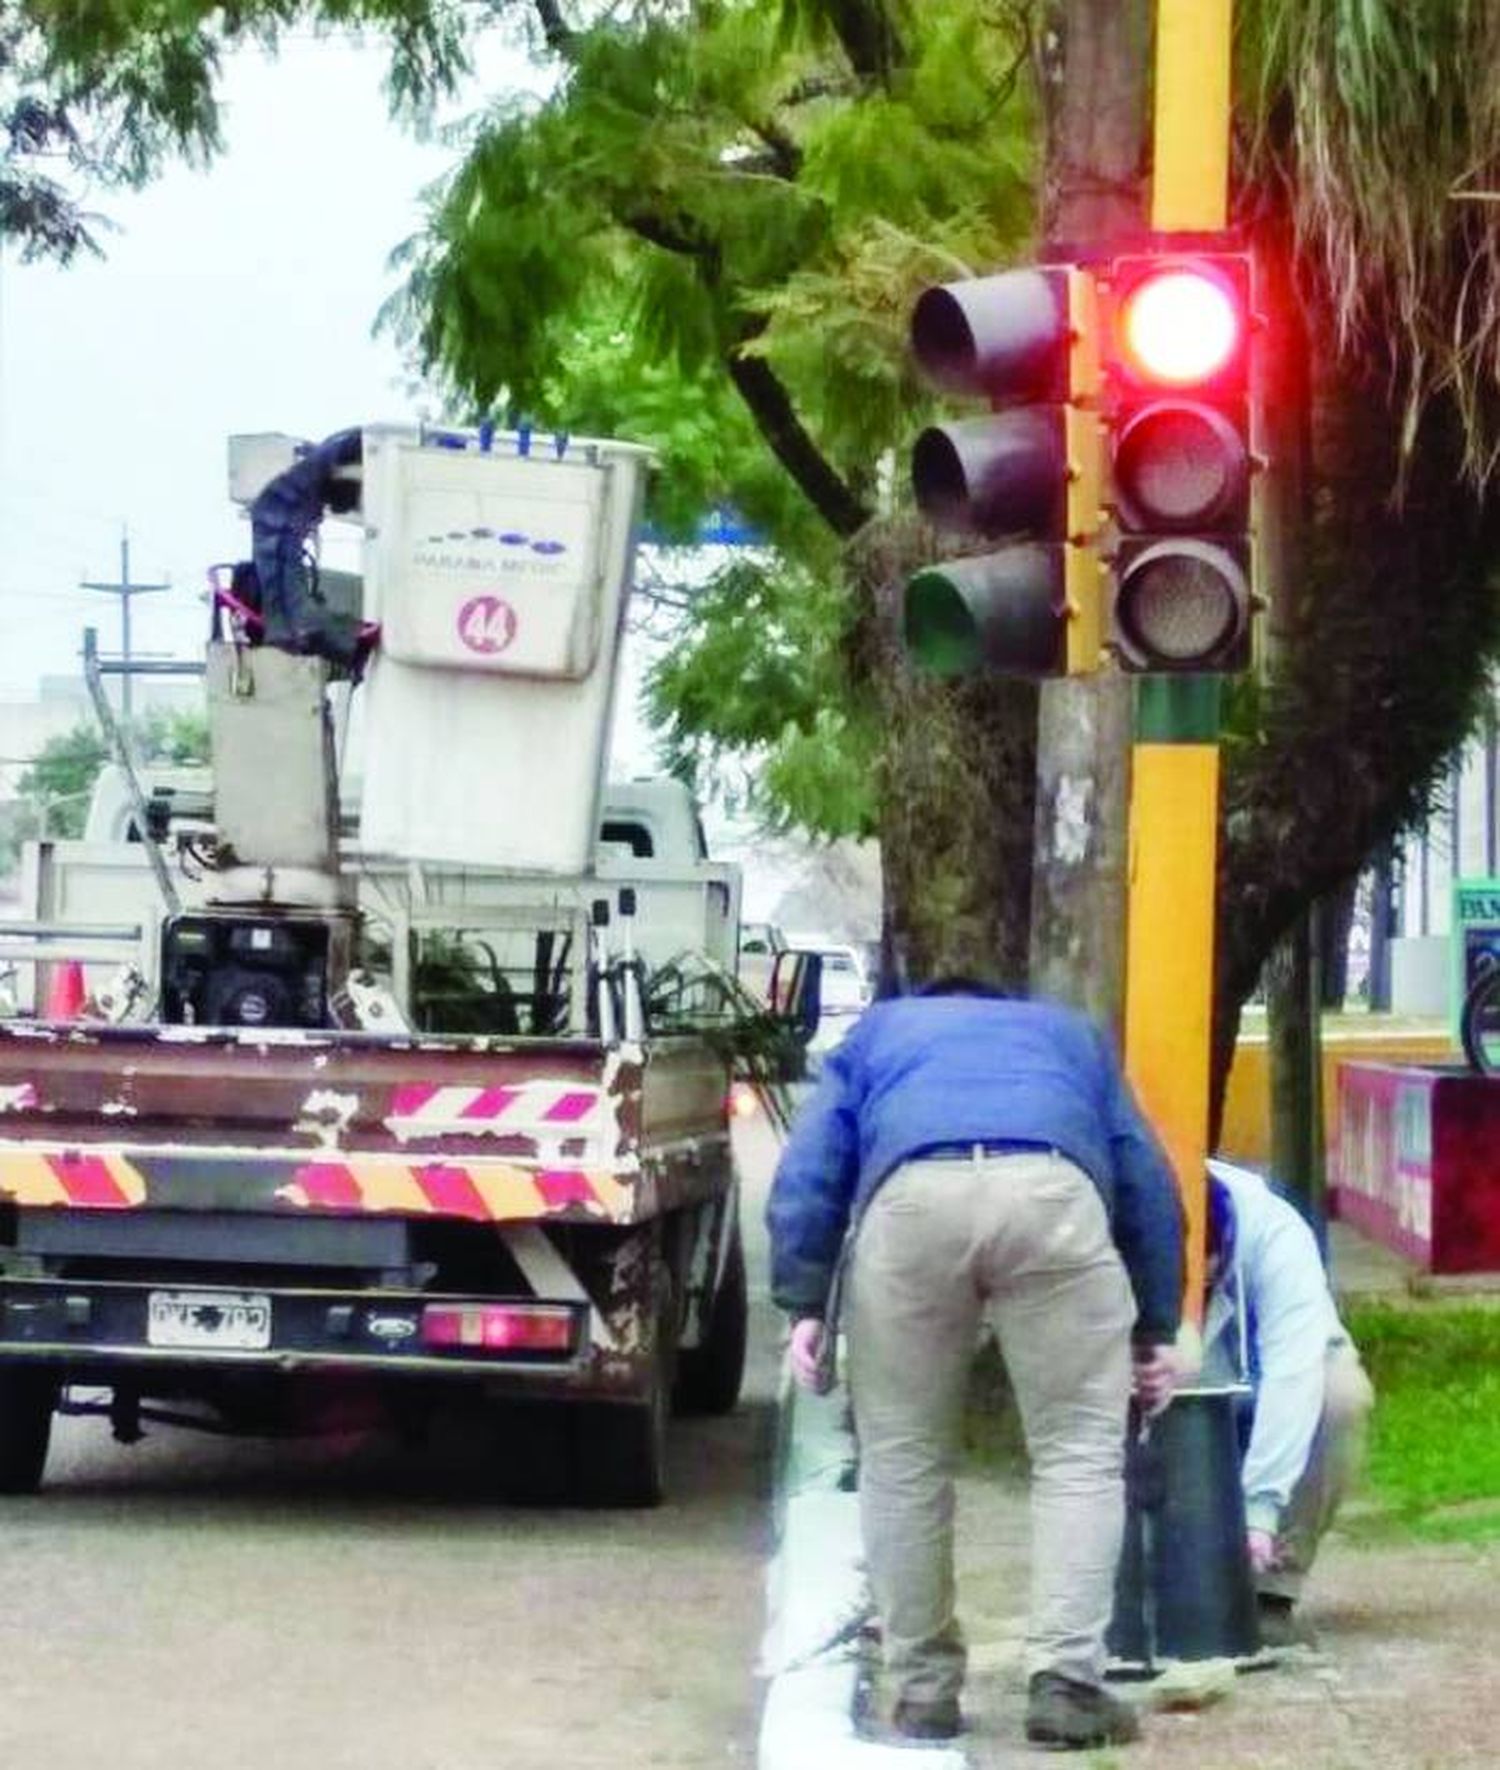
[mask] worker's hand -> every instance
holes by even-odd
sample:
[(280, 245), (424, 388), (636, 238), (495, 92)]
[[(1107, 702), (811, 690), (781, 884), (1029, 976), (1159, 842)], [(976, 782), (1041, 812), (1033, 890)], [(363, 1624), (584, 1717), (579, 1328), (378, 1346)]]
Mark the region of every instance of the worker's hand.
[(800, 1386), (812, 1393), (820, 1393), (827, 1385), (820, 1363), (824, 1332), (824, 1322), (818, 1317), (803, 1317), (794, 1322), (791, 1329), (788, 1356), (793, 1376)]
[(1174, 1347), (1168, 1344), (1138, 1345), (1133, 1348), (1133, 1385), (1135, 1396), (1146, 1414), (1153, 1415), (1160, 1412), (1168, 1403), (1179, 1380), (1179, 1365)]
[(1251, 1528), (1247, 1532), (1246, 1538), (1247, 1556), (1252, 1572), (1258, 1574), (1271, 1571), (1278, 1565), (1279, 1559), (1277, 1544), (1274, 1534), (1260, 1529)]

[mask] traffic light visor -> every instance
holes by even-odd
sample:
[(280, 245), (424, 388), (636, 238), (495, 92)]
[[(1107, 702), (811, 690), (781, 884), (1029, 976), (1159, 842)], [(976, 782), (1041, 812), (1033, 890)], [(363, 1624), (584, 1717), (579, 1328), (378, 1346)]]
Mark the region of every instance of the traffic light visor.
[(1067, 313), (1066, 272), (1028, 268), (926, 289), (916, 302), (911, 319), (911, 345), (918, 362), (928, 379), (944, 390), (1010, 400), (1062, 396), (1066, 391), (1067, 357), (1071, 336)]
[(1046, 676), (1065, 667), (1067, 616), (1063, 546), (1023, 542), (989, 555), (960, 558), (920, 570), (907, 581), (904, 611), (904, 636), (907, 653), (923, 671), (946, 677), (964, 676), (982, 669), (1024, 676)]
[(1231, 367), (1243, 346), (1246, 317), (1234, 290), (1208, 268), (1176, 267), (1143, 277), (1122, 295), (1119, 318), (1119, 346), (1133, 375), (1139, 382), (1167, 387), (1193, 387), (1213, 380)]
[(1069, 465), (1062, 414), (1054, 408), (1018, 408), (982, 417), (929, 428), (918, 437), (912, 455), (912, 483), (918, 506), (926, 517), (940, 527), (970, 531), (994, 537), (1034, 530), (1049, 534), (1061, 528)]

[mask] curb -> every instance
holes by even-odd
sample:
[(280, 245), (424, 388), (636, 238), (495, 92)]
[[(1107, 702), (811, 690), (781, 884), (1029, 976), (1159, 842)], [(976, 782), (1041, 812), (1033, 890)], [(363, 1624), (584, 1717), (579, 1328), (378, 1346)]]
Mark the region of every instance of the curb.
[(857, 1482), (858, 1461), (846, 1390), (840, 1385), (822, 1397), (798, 1389), (783, 1366), (779, 1405), (774, 1510), (777, 1546), (767, 1574), (767, 1623), (759, 1669), (768, 1682), (758, 1746), (758, 1770), (913, 1770), (912, 1750), (920, 1750), (923, 1770), (969, 1770), (967, 1753), (947, 1746), (887, 1745), (858, 1736), (853, 1715), (863, 1664), (859, 1637), (872, 1612), (860, 1545)]

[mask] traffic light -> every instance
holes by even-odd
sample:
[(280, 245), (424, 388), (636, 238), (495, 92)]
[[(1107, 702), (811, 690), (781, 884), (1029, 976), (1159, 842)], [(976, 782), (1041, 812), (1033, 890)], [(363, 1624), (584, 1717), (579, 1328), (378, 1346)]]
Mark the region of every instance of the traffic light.
[(1074, 265), (1031, 267), (925, 290), (915, 305), (911, 323), (912, 348), (927, 377), (942, 390), (988, 399), (990, 414), (929, 427), (916, 439), (911, 477), (918, 507), (937, 526), (1005, 546), (926, 566), (911, 577), (906, 588), (904, 622), (906, 649), (919, 667), (946, 677), (986, 670), (1030, 676), (1069, 674), (1097, 668), (1101, 643), (1101, 576), (1091, 544), (1101, 517), (1101, 435), (1096, 400), (1099, 384), (1097, 299), (1092, 275)]
[(1252, 543), (1251, 361), (1253, 341), (1250, 260), (1241, 253), (1124, 256), (1114, 261), (1107, 278), (1105, 371), (1111, 501), (1117, 534), (1108, 638), (1126, 670), (1141, 672), (1227, 672), (1249, 667), (1255, 594)]

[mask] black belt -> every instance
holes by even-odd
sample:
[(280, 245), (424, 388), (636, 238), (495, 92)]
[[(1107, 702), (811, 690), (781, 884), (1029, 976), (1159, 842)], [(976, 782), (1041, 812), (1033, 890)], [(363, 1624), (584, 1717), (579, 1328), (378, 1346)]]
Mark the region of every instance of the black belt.
[(917, 1161), (966, 1159), (978, 1156), (1000, 1156), (1048, 1152), (1054, 1147), (1050, 1144), (1036, 1141), (1011, 1139), (993, 1140), (974, 1139), (936, 1144), (923, 1147), (907, 1159)]

